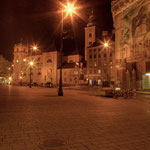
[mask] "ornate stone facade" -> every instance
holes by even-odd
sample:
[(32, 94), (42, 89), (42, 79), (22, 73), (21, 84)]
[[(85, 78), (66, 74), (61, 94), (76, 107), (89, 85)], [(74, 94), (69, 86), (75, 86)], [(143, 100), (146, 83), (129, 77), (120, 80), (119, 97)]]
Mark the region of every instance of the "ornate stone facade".
[(150, 77), (144, 75), (150, 71), (150, 65), (149, 67), (150, 57), (150, 0), (112, 0), (112, 11), (116, 37), (115, 42), (115, 47), (116, 69), (116, 79), (117, 83), (115, 84), (121, 84), (124, 88), (126, 84), (127, 86), (127, 71), (129, 71), (129, 75), (131, 88), (133, 87), (133, 82), (132, 80), (133, 76), (133, 72), (135, 69), (135, 73), (136, 87), (138, 89), (150, 89), (150, 85), (145, 85), (146, 82), (150, 82)]

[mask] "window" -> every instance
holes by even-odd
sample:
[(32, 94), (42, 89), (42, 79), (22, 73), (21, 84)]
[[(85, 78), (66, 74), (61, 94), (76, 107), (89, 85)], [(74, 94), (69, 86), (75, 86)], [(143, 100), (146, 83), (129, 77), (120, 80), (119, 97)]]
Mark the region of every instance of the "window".
[(90, 55), (90, 59), (92, 59), (92, 55)]
[(26, 51), (25, 47), (24, 49), (24, 53)]
[(96, 52), (96, 49), (94, 49), (94, 52)]
[(74, 71), (74, 75), (78, 75), (78, 71)]
[(89, 33), (89, 37), (92, 37), (92, 33)]
[(64, 82), (66, 82), (66, 78), (64, 78)]
[(99, 53), (98, 58), (101, 58), (101, 55)]
[(19, 63), (19, 60), (17, 58), (16, 63)]
[(70, 60), (70, 63), (73, 63), (73, 60)]
[(92, 52), (92, 49), (90, 49), (89, 52)]
[(97, 63), (95, 61), (94, 64), (95, 68), (97, 65)]
[(100, 48), (98, 48), (98, 51), (100, 51)]
[(100, 68), (98, 71), (99, 75), (101, 72)]
[(17, 47), (16, 51), (18, 52), (19, 51)]
[(39, 61), (40, 61), (40, 57), (36, 60)]
[(112, 53), (110, 53), (110, 57), (112, 57)]
[(49, 59), (48, 58), (47, 63), (51, 63), (52, 61), (53, 60)]
[(38, 72), (38, 75), (41, 75), (41, 72)]
[(70, 82), (72, 82), (72, 78), (70, 78)]
[(92, 45), (92, 42), (89, 42), (89, 45)]
[(94, 55), (95, 60), (96, 59), (96, 55)]
[(104, 55), (105, 59), (107, 55), (105, 53)]

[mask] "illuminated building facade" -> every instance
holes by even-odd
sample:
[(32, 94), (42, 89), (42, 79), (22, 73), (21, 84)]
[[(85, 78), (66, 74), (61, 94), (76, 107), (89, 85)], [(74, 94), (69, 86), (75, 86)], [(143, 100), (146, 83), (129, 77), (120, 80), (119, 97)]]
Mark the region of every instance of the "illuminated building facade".
[[(51, 82), (54, 86), (59, 84), (59, 75), (60, 59), (60, 54), (56, 49), (54, 45), (52, 46), (50, 52), (46, 52), (41, 54), (33, 54), (32, 56), (29, 47), (21, 43), (14, 45), (14, 59), (13, 63), (14, 65), (13, 80), (13, 84), (19, 85), (20, 84), (29, 84), (30, 78), (30, 71), (31, 69), (31, 73), (32, 83), (36, 83), (39, 85), (43, 85), (47, 83), (47, 82)], [(63, 56), (63, 84), (70, 84), (72, 85), (82, 83), (80, 78), (81, 74), (81, 67), (77, 65), (81, 65), (82, 56), (78, 54), (71, 54), (73, 55)], [(30, 69), (30, 62), (33, 61), (33, 65)]]
[(150, 72), (150, 0), (112, 0), (111, 4), (112, 6), (112, 11), (115, 30), (115, 51), (116, 67), (116, 71), (117, 69), (115, 76), (116, 84), (132, 89), (150, 89), (150, 76), (146, 75)]
[[(93, 10), (92, 13), (90, 17), (89, 18), (89, 23), (88, 23), (86, 28), (85, 29), (85, 59), (87, 62), (87, 73), (86, 75), (89, 85), (102, 85), (103, 81), (114, 82), (114, 72), (115, 74), (114, 65), (114, 55), (115, 57), (114, 44), (113, 38), (114, 36), (114, 32), (111, 33), (111, 34), (106, 31), (102, 31), (100, 34), (100, 30), (96, 23), (96, 18), (94, 15)], [(105, 46), (106, 42), (108, 45)]]
[(12, 70), (12, 66), (10, 65), (12, 65), (11, 62), (10, 62), (7, 60), (1, 55), (0, 56), (0, 83), (6, 83), (7, 81), (6, 80), (10, 78), (8, 77), (11, 77)]

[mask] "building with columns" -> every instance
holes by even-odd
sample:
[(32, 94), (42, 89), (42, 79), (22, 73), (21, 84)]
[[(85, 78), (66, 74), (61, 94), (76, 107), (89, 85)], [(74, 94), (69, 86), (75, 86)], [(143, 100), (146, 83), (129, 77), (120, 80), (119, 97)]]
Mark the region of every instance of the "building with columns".
[(147, 75), (150, 73), (150, 0), (112, 0), (111, 2), (111, 6), (115, 31), (115, 50), (116, 68), (116, 72), (115, 76), (116, 84), (132, 89), (139, 89), (137, 90), (144, 89), (150, 89), (150, 76)]

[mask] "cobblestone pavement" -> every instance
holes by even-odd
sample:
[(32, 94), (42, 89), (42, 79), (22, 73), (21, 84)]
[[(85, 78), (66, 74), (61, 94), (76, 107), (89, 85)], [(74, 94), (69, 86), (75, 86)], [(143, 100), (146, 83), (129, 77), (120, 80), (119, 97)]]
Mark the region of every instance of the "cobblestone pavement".
[(89, 91), (85, 90), (65, 88), (63, 97), (57, 97), (57, 88), (44, 88), (34, 87), (30, 89), (28, 87), (0, 86), (0, 150), (52, 150), (49, 143), (49, 148), (45, 146), (45, 148), (39, 147), (39, 143), (44, 140), (56, 139), (65, 141), (66, 146), (57, 150), (150, 150), (150, 102), (149, 98), (142, 98), (138, 96), (136, 99), (115, 99), (89, 95)]

